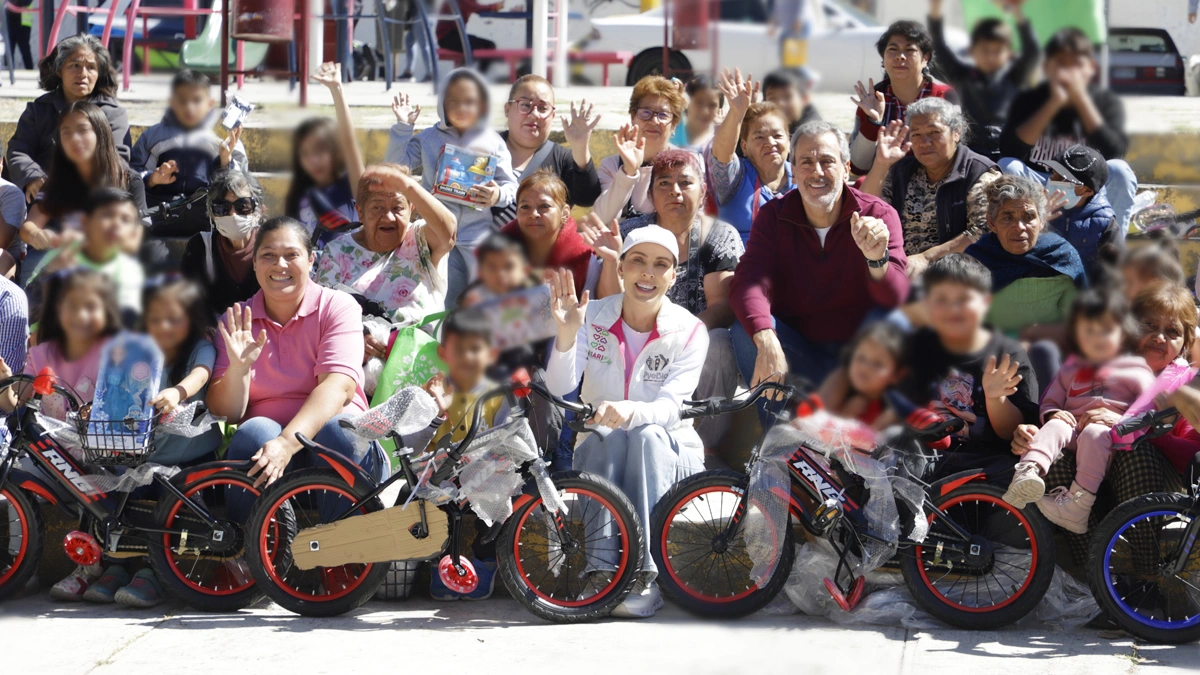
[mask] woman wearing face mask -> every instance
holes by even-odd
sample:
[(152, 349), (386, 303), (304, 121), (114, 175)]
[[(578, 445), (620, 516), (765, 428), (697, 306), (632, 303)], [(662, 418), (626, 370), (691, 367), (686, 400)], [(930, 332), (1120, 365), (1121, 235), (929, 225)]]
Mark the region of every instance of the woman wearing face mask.
[[(553, 88), (546, 79), (535, 75), (525, 75), (514, 82), (504, 107), (508, 129), (500, 134), (505, 141), (512, 158), (513, 169), (518, 182), (540, 170), (548, 170), (560, 178), (567, 190), (567, 203), (590, 208), (602, 191), (600, 181), (590, 154), (589, 145), (592, 132), (601, 116), (592, 114), (593, 107), (585, 101), (571, 105), (570, 122), (565, 115), (559, 117), (567, 143), (566, 147), (549, 140), (555, 113), (555, 96)], [(504, 227), (518, 216), (516, 202), (506, 207), (492, 207), (496, 227)]]
[[(702, 444), (690, 422), (679, 419), (683, 401), (690, 399), (699, 382), (708, 347), (708, 334), (701, 320), (665, 297), (675, 280), (679, 253), (676, 235), (655, 224), (633, 230), (621, 245), (619, 270), (625, 292), (592, 302), (586, 290), (578, 300), (570, 272), (551, 273), (552, 312), (558, 328), (548, 367), (546, 381), (549, 391), (560, 396), (569, 394), (584, 380), (579, 399), (595, 406), (595, 413), (588, 423), (595, 433), (583, 434), (574, 454), (573, 469), (600, 475), (617, 484), (633, 502), (643, 522), (649, 522), (650, 510), (675, 482), (704, 468)], [(664, 602), (654, 580), (658, 572), (651, 557), (646, 557), (629, 596), (613, 612), (614, 617), (639, 618), (651, 617)], [(598, 559), (588, 584), (606, 585), (617, 566)], [(600, 342), (608, 351), (597, 352), (588, 346)]]
[(208, 212), (216, 231), (197, 233), (188, 241), (182, 261), (183, 275), (205, 286), (215, 313), (222, 313), (235, 303), (246, 301), (261, 288), (252, 268), (255, 236), (264, 215), (261, 189), (252, 178), (236, 169), (231, 169), (217, 175), (211, 184), (208, 199)]
[[(452, 213), (409, 174), (408, 168), (392, 164), (367, 166), (358, 183), (356, 201), (361, 228), (342, 235), (327, 244), (316, 268), (314, 282), (330, 288), (345, 286), (389, 311), (389, 321), (403, 325), (414, 324), (444, 307), (447, 282), (447, 256), (454, 243), (457, 225)], [(386, 357), (382, 346), (368, 339), (367, 356)], [(419, 212), (425, 219), (411, 220), (414, 211)]]
[(905, 123), (894, 121), (879, 133), (875, 160), (861, 187), (861, 191), (881, 197), (896, 209), (902, 223), (906, 255), (909, 259), (908, 276), (915, 279), (934, 261), (952, 252), (962, 252), (987, 230), (985, 187), (1001, 175), (993, 161), (972, 151), (967, 145), (967, 120), (960, 107), (940, 98), (925, 98), (907, 107)]
[[(27, 218), (20, 230), (20, 238), (27, 246), (20, 273), (21, 286), (25, 286), (47, 252), (80, 239), (79, 219), (91, 190), (103, 187), (116, 187), (131, 192), (140, 213), (146, 210), (144, 186), (139, 176), (128, 168), (119, 155), (108, 121), (101, 109), (87, 101), (77, 101), (66, 106), (59, 117), (54, 139), (50, 176), (43, 187), (41, 197), (29, 210)], [(125, 253), (137, 254), (142, 232), (140, 227), (131, 233), (122, 247)]]

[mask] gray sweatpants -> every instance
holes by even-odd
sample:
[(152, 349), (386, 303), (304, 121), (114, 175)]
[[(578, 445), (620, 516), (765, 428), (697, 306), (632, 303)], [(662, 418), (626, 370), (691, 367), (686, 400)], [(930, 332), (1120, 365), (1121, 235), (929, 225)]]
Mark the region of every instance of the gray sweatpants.
[[(576, 448), (573, 461), (573, 469), (602, 476), (620, 487), (633, 504), (643, 526), (645, 555), (642, 571), (657, 573), (650, 550), (650, 514), (658, 500), (680, 479), (704, 468), (681, 464), (678, 442), (662, 427), (657, 425), (644, 425), (631, 430), (602, 430), (591, 434)], [(617, 569), (618, 547), (613, 539), (607, 539), (596, 547), (598, 560), (592, 560), (597, 569)], [(607, 528), (604, 533), (608, 538), (614, 535)]]

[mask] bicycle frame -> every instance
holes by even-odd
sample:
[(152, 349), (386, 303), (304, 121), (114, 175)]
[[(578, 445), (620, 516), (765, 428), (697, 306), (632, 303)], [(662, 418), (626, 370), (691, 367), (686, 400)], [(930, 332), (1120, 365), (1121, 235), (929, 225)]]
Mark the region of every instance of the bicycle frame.
[[(19, 421), (11, 447), (0, 456), (0, 487), (8, 483), (14, 475), (22, 479), (14, 486), (31, 491), (63, 509), (69, 515), (80, 518), (81, 524), (89, 518), (93, 520), (106, 543), (112, 532), (120, 529), (147, 535), (181, 534), (177, 531), (132, 524), (125, 518), (130, 492), (126, 491), (115, 495), (95, 489), (86, 479), (84, 469), (74, 458), (36, 419), (36, 413), (40, 410), (42, 393), (36, 393), (24, 406), (24, 410), (18, 413)], [(190, 533), (189, 539), (217, 542), (234, 540), (234, 535), (203, 507), (185, 496), (169, 479), (156, 473), (152, 478), (156, 484), (176, 497), (193, 513), (213, 529), (210, 533)], [(29, 456), (39, 471), (38, 475), (14, 469), (15, 462), (23, 456)], [(0, 383), (0, 392), (17, 382), (29, 380), (28, 376), (17, 376)], [(54, 392), (62, 394), (78, 409), (74, 395), (54, 384)]]

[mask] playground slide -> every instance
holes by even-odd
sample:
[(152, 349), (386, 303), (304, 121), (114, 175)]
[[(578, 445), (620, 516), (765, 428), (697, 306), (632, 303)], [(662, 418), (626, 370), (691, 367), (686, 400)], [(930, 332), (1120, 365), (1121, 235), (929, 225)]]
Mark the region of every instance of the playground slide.
[[(222, 6), (222, 0), (213, 0), (213, 7), (218, 13), (210, 17), (201, 33), (196, 39), (184, 41), (181, 52), (181, 63), (185, 67), (203, 71), (219, 71), (221, 62), (221, 27), (222, 17), (219, 12)], [(244, 42), (244, 69), (251, 70), (259, 67), (265, 61), (269, 44)], [(233, 40), (229, 44), (231, 65), (233, 62)]]

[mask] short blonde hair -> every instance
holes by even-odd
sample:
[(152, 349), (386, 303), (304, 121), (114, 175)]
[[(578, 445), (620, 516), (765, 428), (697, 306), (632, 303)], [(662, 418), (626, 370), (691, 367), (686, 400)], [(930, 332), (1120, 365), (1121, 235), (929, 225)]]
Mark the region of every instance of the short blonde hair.
[(631, 94), (629, 110), (630, 115), (636, 114), (642, 100), (652, 96), (658, 96), (668, 100), (673, 116), (673, 123), (679, 122), (686, 107), (686, 101), (678, 86), (670, 80), (656, 75), (651, 75), (643, 78), (636, 83)]

